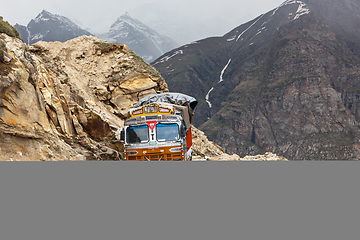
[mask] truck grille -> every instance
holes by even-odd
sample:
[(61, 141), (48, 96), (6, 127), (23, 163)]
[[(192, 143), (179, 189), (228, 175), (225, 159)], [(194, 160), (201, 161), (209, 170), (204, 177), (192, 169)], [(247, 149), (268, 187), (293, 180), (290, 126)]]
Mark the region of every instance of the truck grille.
[(160, 158), (161, 160), (162, 161), (173, 161), (174, 159), (179, 160), (177, 159), (181, 159), (182, 155), (178, 153), (174, 154), (170, 154), (154, 155), (132, 156), (128, 156), (127, 159), (129, 161), (149, 161), (147, 160), (154, 161), (158, 161)]

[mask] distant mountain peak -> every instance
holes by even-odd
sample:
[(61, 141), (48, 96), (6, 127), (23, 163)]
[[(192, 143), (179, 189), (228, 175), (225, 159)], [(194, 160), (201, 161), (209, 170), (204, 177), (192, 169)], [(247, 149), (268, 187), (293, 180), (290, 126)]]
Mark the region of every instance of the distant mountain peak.
[(32, 19), (27, 26), (15, 25), (19, 32), (22, 38), (29, 45), (34, 43), (38, 41), (57, 41), (64, 42), (71, 39), (84, 35), (91, 35), (91, 33), (81, 28), (74, 23), (69, 19), (63, 16), (55, 14), (50, 13), (49, 11), (44, 10), (38, 14), (36, 18)]
[[(60, 19), (60, 16), (55, 14), (53, 14), (45, 10), (44, 10), (40, 13), (39, 13), (35, 19), (32, 19), (36, 22), (43, 21), (47, 21), (53, 18), (54, 18)], [(63, 18), (65, 18), (64, 16)]]
[(53, 21), (61, 23), (70, 28), (82, 30), (79, 26), (74, 23), (69, 19), (63, 16), (57, 14), (53, 14), (48, 11), (44, 10), (34, 19), (35, 22), (39, 22), (43, 21), (45, 22), (49, 21)]
[(295, 20), (299, 18), (300, 16), (305, 15), (310, 13), (310, 10), (308, 6), (305, 2), (298, 0), (288, 0), (283, 3), (277, 8), (274, 10), (272, 15), (274, 15), (278, 9), (284, 6), (294, 4), (298, 4), (299, 6), (295, 14), (290, 14), (293, 15), (293, 20)]
[(48, 11), (44, 9), (42, 11), (38, 16), (45, 15), (49, 15), (52, 16), (57, 14), (53, 14)]
[(127, 11), (126, 13), (122, 15), (111, 25), (110, 32), (115, 32), (118, 27), (123, 27), (124, 25), (128, 25), (133, 27), (136, 29), (145, 29), (152, 32), (156, 32), (155, 31), (151, 29), (140, 21), (134, 18), (133, 19)]
[(111, 26), (108, 35), (108, 42), (120, 42), (127, 45), (136, 53), (142, 57), (145, 61), (149, 62), (155, 59), (165, 52), (175, 48), (178, 46), (173, 40), (167, 37), (160, 34), (146, 25), (140, 21), (136, 19), (132, 18), (128, 12), (120, 16)]

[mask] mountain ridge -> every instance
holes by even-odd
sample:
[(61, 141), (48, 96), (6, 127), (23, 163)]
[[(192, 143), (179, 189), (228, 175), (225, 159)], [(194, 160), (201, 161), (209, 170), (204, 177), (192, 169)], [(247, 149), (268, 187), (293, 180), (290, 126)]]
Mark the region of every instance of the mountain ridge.
[[(207, 38), (181, 47), (167, 53), (151, 63), (167, 81), (170, 91), (183, 89), (186, 94), (197, 95), (199, 103), (194, 123), (212, 140), (216, 139), (228, 153), (236, 153), (242, 156), (248, 154), (257, 154), (271, 150), (290, 159), (355, 159), (359, 152), (357, 142), (359, 138), (357, 106), (359, 68), (358, 33), (351, 26), (360, 22), (358, 11), (360, 3), (352, 0), (334, 1), (330, 0), (306, 1), (290, 0), (248, 22), (237, 27), (222, 37)], [(346, 11), (341, 7), (345, 4), (350, 10)], [(332, 13), (324, 18), (325, 12)], [(336, 16), (335, 20), (329, 21), (332, 16)], [(289, 95), (292, 91), (296, 96)], [(321, 10), (325, 5), (327, 10)]]
[[(127, 13), (117, 18), (108, 31), (103, 33), (95, 34), (98, 38), (107, 40), (108, 42), (113, 43), (120, 42), (126, 44), (146, 61), (149, 62), (155, 59), (164, 53), (178, 46), (176, 42), (170, 38), (162, 35), (144, 24), (138, 20), (133, 18)], [(85, 36), (95, 35), (81, 28), (69, 19), (65, 17), (43, 10), (37, 17), (31, 20), (26, 27), (18, 24), (15, 25), (21, 36), (28, 45), (34, 44), (39, 41), (58, 41), (63, 42), (80, 36), (87, 35)]]

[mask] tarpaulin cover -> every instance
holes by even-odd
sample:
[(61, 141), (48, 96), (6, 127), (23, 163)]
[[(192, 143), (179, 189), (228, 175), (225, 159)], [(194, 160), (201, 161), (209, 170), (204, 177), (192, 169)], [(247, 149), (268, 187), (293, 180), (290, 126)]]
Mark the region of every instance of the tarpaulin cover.
[(134, 107), (138, 107), (146, 105), (157, 102), (162, 102), (169, 103), (182, 106), (188, 102), (192, 111), (194, 110), (197, 104), (197, 100), (193, 97), (180, 93), (164, 93), (160, 94), (156, 94), (150, 95), (141, 99)]
[(186, 128), (187, 132), (191, 127), (191, 125), (194, 115), (194, 113), (192, 112), (195, 108), (197, 104), (197, 100), (194, 98), (190, 96), (184, 94), (178, 93), (164, 93), (160, 94), (153, 94), (141, 99), (135, 106), (134, 104), (134, 108), (136, 108), (153, 103), (168, 103), (176, 105), (176, 109), (180, 111), (182, 116), (185, 123)]

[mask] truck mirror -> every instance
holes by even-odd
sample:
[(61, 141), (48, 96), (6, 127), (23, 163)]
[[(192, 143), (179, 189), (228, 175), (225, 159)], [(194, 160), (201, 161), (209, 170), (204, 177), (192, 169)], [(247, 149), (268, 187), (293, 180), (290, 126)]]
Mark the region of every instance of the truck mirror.
[(185, 127), (182, 125), (181, 124), (180, 131), (180, 137), (183, 138), (186, 136)]
[(121, 141), (125, 141), (125, 132), (123, 128), (120, 130), (120, 139)]

